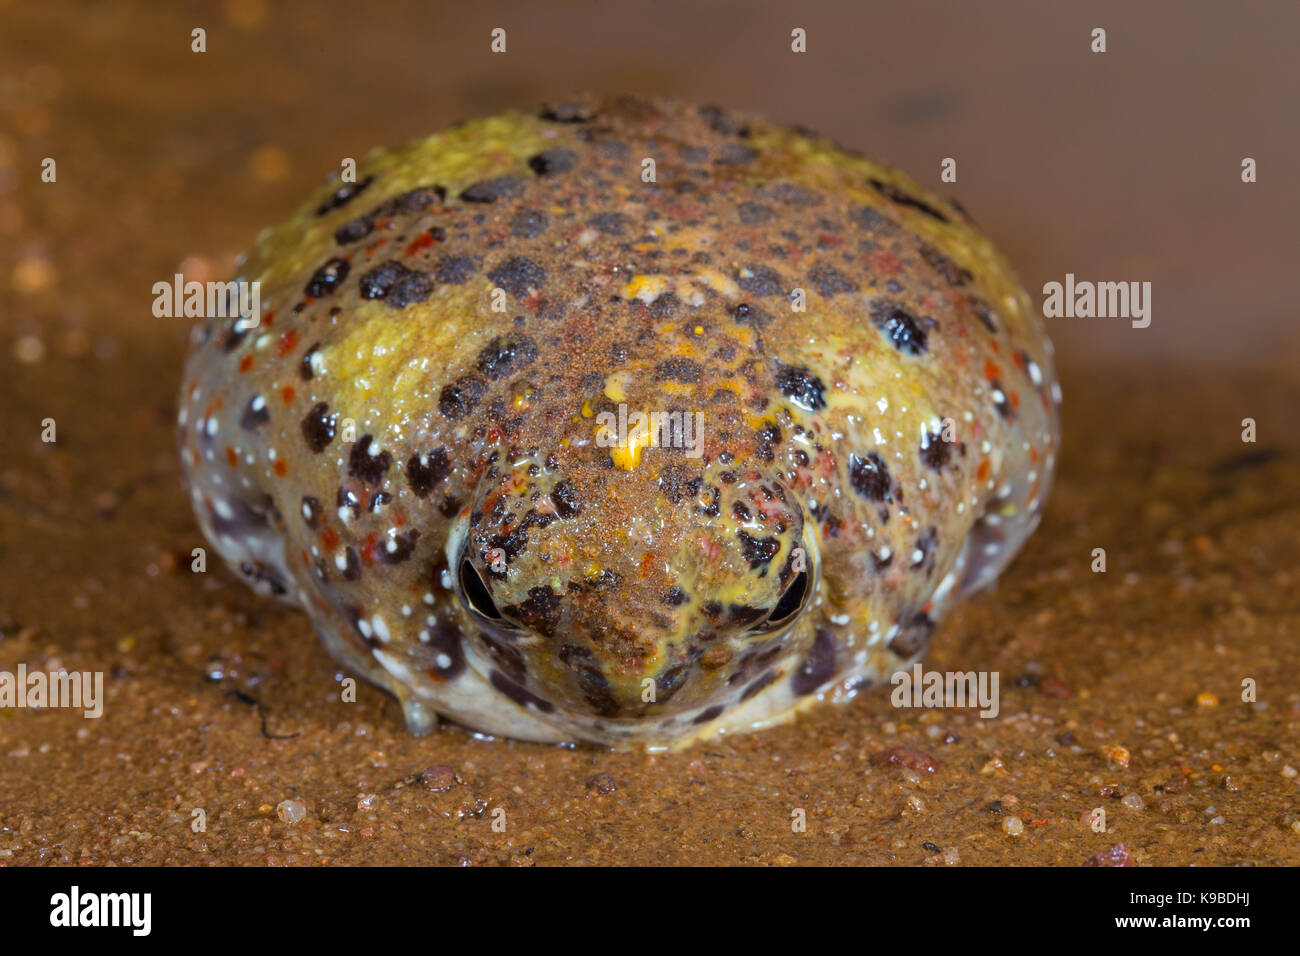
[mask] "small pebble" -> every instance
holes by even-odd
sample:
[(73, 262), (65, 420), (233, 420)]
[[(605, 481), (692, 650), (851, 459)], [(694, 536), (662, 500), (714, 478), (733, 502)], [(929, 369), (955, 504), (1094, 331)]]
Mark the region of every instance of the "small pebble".
[(426, 790), (434, 792), (444, 792), (451, 789), (456, 784), (456, 777), (454, 769), (447, 765), (434, 765), (425, 769), (420, 775), (420, 781)]
[(37, 337), (33, 335), (27, 335), (19, 338), (14, 343), (13, 352), (15, 359), (25, 364), (35, 364), (43, 358), (45, 350), (43, 342)]
[(294, 799), (288, 799), (279, 803), (276, 809), (277, 815), (281, 821), (290, 824), (295, 824), (306, 817), (306, 807), (301, 801)]
[(30, 295), (38, 294), (49, 288), (55, 281), (54, 268), (48, 260), (34, 256), (28, 256), (19, 260), (13, 269), (12, 280), (15, 290), (21, 294)]
[(1130, 752), (1125, 748), (1121, 746), (1114, 746), (1107, 749), (1105, 753), (1108, 761), (1121, 769), (1126, 769), (1129, 767), (1131, 758)]
[(1002, 824), (1003, 829), (1009, 836), (1018, 836), (1022, 834), (1024, 830), (1024, 824), (1020, 817), (1012, 815), (1005, 818)]

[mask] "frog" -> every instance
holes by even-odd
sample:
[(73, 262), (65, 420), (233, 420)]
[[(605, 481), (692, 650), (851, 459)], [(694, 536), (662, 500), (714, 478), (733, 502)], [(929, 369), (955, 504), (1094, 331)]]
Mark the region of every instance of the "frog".
[(256, 591), (301, 607), (336, 661), (394, 695), (415, 735), (447, 723), (490, 738), (659, 749), (776, 726), (819, 704), (844, 704), (922, 658), (937, 626), (959, 600), (992, 584), (1039, 523), (1058, 455), (1060, 394), (1049, 337), (1013, 270), (959, 202), (809, 130), (722, 108), (626, 94), (587, 96), (473, 119), (395, 149), (377, 149), (325, 179), (288, 220), (263, 231), (237, 266), (236, 285), (256, 284), (260, 316), (209, 316), (194, 324), (177, 410), (182, 473), (200, 529), (227, 565)]

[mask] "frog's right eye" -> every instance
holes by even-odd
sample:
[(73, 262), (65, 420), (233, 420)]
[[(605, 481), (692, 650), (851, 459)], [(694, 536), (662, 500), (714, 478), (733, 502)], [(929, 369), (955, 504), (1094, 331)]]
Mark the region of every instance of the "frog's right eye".
[(472, 610), (482, 616), (494, 621), (500, 621), (502, 617), (478, 571), (468, 559), (463, 559), (460, 568), (460, 585), (466, 602)]

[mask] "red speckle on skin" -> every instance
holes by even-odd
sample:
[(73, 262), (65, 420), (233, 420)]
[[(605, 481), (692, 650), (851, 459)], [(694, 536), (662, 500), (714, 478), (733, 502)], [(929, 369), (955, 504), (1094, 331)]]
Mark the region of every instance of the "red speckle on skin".
[(273, 465), (273, 470), (277, 476), (283, 477), (287, 472), (287, 463), (282, 459), (277, 459)]
[(261, 327), (268, 328), (272, 325), (276, 310), (273, 309), (267, 312), (263, 317), (261, 323)]
[(999, 369), (997, 365), (990, 360), (986, 360), (984, 367), (984, 375), (987, 380), (992, 381), (999, 377)]
[(982, 482), (987, 479), (990, 467), (989, 459), (984, 459), (980, 461), (977, 470), (977, 480)]
[(372, 532), (367, 538), (360, 552), (362, 561), (364, 565), (369, 566), (373, 564), (374, 560), (374, 551), (377, 541), (377, 536)]
[(676, 203), (669, 206), (667, 210), (668, 214), (674, 219), (679, 220), (691, 220), (699, 218), (703, 212), (702, 208), (699, 204), (685, 203)]
[(373, 255), (375, 251), (388, 242), (388, 238), (384, 237), (364, 249), (367, 255)]
[(292, 402), (296, 394), (295, 389), (292, 385), (287, 385), (283, 387), (281, 394), (283, 402), (287, 405)]
[(402, 527), (406, 524), (404, 515), (399, 511), (393, 513), (393, 523), (394, 527)]
[(246, 373), (251, 369), (253, 362), (252, 354), (247, 354), (241, 358), (238, 368), (241, 373)]
[(899, 271), (900, 263), (897, 257), (892, 253), (886, 250), (876, 250), (865, 257), (868, 264), (875, 270), (887, 276), (892, 276)]
[(290, 329), (280, 336), (277, 348), (277, 353), (279, 357), (283, 357), (289, 354), (295, 348), (299, 341), (299, 333), (294, 329)]
[(330, 527), (323, 528), (319, 535), (322, 545), (328, 550), (333, 550), (337, 547), (339, 540), (337, 533)]
[[(432, 235), (426, 230), (410, 242), (405, 249), (405, 256), (411, 256), (421, 250), (432, 246), (436, 241)], [(505, 239), (503, 235), (500, 239)]]
[(648, 578), (653, 575), (656, 567), (656, 561), (655, 557), (652, 553), (648, 552), (644, 554), (640, 564), (639, 573), (642, 578)]
[(1000, 355), (1000, 346), (997, 341), (994, 340), (989, 342), (989, 344), (993, 352)]
[(1019, 352), (1015, 352), (1013, 355), (1013, 360), (1017, 367), (1021, 369), (1022, 371), (1026, 369), (1026, 365), (1023, 353)]
[(225, 450), (225, 454), (228, 465), (233, 468), (238, 466), (238, 457), (232, 446), (226, 446)]
[(1039, 455), (1037, 451), (1036, 447), (1031, 446), (1029, 453), (1031, 462), (1037, 464), (1039, 459)]
[(1020, 406), (1020, 401), (1017, 392), (1013, 391), (1009, 393), (1009, 399), (1013, 410), (1018, 411)]
[(824, 479), (831, 479), (835, 476), (836, 470), (836, 459), (832, 452), (825, 450), (818, 454), (814, 462), (816, 473)]
[(445, 678), (439, 674), (436, 668), (428, 668), (426, 672), (431, 679), (437, 683), (445, 683)]
[(833, 233), (821, 232), (818, 236), (819, 245), (832, 248), (840, 246), (843, 241), (842, 236)]

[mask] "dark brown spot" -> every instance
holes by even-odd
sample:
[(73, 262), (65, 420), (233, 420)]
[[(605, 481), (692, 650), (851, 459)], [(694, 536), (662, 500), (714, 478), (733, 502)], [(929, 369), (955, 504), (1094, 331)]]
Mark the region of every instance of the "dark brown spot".
[(849, 474), (851, 486), (861, 495), (871, 501), (882, 502), (889, 496), (892, 482), (887, 465), (877, 452), (873, 451), (862, 457), (851, 455), (849, 461)]
[(328, 403), (321, 402), (314, 406), (303, 419), (301, 427), (304, 438), (309, 448), (316, 453), (322, 452), (332, 441), (334, 437), (338, 417), (337, 413), (330, 414)]
[(531, 365), (537, 357), (538, 349), (534, 340), (523, 334), (516, 333), (494, 338), (480, 352), (477, 359), (477, 370), (490, 380), (498, 380), (515, 374)]
[(391, 464), (392, 456), (388, 451), (370, 453), (374, 437), (370, 434), (365, 434), (354, 444), (349, 457), (349, 474), (371, 485), (378, 485), (382, 483)]
[(450, 420), (457, 420), (470, 412), (476, 407), (486, 391), (487, 386), (485, 381), (477, 375), (469, 374), (461, 377), (454, 382), (443, 387), (439, 397), (439, 409), (444, 416)]
[(477, 267), (474, 259), (465, 255), (445, 255), (435, 265), (433, 274), (436, 281), (443, 284), (462, 284), (472, 278), (475, 273)]
[(492, 203), (504, 198), (509, 198), (517, 195), (524, 189), (524, 181), (518, 177), (508, 176), (500, 176), (474, 183), (459, 194), (461, 200), (471, 203)]
[(332, 193), (326, 199), (316, 210), (316, 215), (321, 216), (341, 207), (363, 192), (373, 181), (373, 176), (368, 176), (362, 180), (354, 183), (343, 183)]
[(776, 374), (776, 384), (782, 393), (800, 407), (810, 411), (818, 411), (825, 407), (825, 385), (818, 376), (805, 366), (785, 366)]
[(547, 273), (545, 269), (531, 259), (523, 256), (515, 256), (505, 260), (488, 274), (490, 279), (498, 286), (517, 298), (524, 298), (531, 291), (540, 289), (546, 281)]
[(428, 298), (433, 290), (433, 282), (428, 274), (410, 269), (400, 263), (390, 260), (373, 268), (361, 276), (359, 287), (361, 297), (368, 300), (381, 299), (389, 306), (399, 309)]
[(426, 454), (411, 456), (405, 468), (405, 474), (411, 490), (418, 498), (423, 499), (446, 478), (451, 469), (450, 461), (445, 448), (439, 447)]
[(892, 184), (871, 177), (870, 182), (873, 187), (889, 200), (897, 204), (915, 209), (941, 222), (947, 223), (949, 219), (946, 215), (934, 207), (910, 195)]
[(571, 150), (560, 148), (556, 148), (541, 152), (531, 157), (528, 161), (529, 166), (538, 176), (547, 176), (567, 172), (573, 169), (577, 162), (577, 154)]
[(315, 298), (319, 298), (332, 294), (335, 290), (348, 276), (350, 269), (349, 263), (345, 260), (340, 258), (334, 258), (329, 260), (314, 273), (304, 290), (305, 295)]
[(900, 305), (888, 300), (879, 300), (873, 307), (872, 321), (889, 339), (892, 345), (901, 352), (916, 355), (926, 353), (928, 334), (921, 326), (916, 317)]

